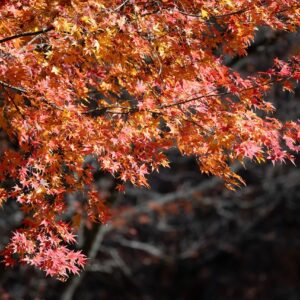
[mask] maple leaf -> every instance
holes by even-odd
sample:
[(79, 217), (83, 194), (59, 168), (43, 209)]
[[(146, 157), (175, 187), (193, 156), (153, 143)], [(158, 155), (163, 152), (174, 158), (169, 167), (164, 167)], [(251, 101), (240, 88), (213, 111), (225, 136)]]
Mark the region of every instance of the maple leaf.
[(256, 144), (252, 141), (245, 141), (236, 147), (236, 152), (238, 156), (247, 157), (251, 159), (253, 159), (257, 154), (261, 152), (261, 147)]

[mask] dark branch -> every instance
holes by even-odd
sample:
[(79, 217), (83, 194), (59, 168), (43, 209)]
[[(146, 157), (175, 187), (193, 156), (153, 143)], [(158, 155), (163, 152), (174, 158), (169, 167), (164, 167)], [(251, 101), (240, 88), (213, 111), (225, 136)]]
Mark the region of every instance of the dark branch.
[(1, 39), (0, 40), (0, 44), (11, 40), (23, 37), (32, 36), (41, 34), (54, 30), (54, 28), (52, 25), (41, 30), (32, 32), (25, 32), (11, 36)]
[[(228, 13), (220, 15), (211, 15), (210, 17), (217, 19), (223, 18), (226, 17), (243, 13), (249, 10), (249, 8), (247, 8), (242, 9)], [(202, 15), (200, 14), (195, 14), (180, 10), (176, 10), (180, 13), (187, 16), (199, 18), (202, 18)]]
[[(27, 94), (27, 91), (23, 88), (14, 86), (0, 80), (0, 86), (1, 84), (4, 88), (8, 88), (12, 90), (23, 94)], [(43, 98), (42, 97), (42, 101), (53, 108), (58, 109), (56, 110), (64, 111), (64, 109), (60, 107), (55, 104), (50, 102)]]
[[(190, 102), (199, 100), (203, 98), (208, 98), (219, 97), (229, 95), (233, 95), (234, 93), (230, 91), (227, 92), (207, 94), (192, 98), (176, 102), (176, 103), (164, 105), (161, 105), (160, 108), (163, 109), (176, 106), (182, 105)], [(262, 87), (273, 83), (275, 82), (275, 80), (270, 80), (266, 82), (261, 84), (256, 84), (250, 87), (239, 90), (238, 93), (240, 94), (246, 91), (252, 90), (256, 88)], [(278, 82), (283, 81), (281, 80), (276, 81)]]
[(0, 80), (0, 85), (1, 85), (6, 88), (8, 88), (17, 92), (22, 93), (26, 93), (26, 90), (20, 87), (17, 87), (9, 84)]
[[(210, 15), (209, 17), (213, 19), (220, 19), (231, 16), (236, 15), (238, 15), (248, 11), (252, 9), (249, 6), (248, 8), (244, 8), (231, 12), (220, 15)], [(181, 10), (177, 9), (178, 12), (184, 15), (192, 17), (201, 18), (202, 18), (202, 15), (200, 14), (196, 14)], [(300, 7), (296, 5), (296, 6), (287, 7), (277, 12), (277, 14), (284, 13), (282, 12), (286, 12), (290, 9), (294, 8), (298, 8)]]

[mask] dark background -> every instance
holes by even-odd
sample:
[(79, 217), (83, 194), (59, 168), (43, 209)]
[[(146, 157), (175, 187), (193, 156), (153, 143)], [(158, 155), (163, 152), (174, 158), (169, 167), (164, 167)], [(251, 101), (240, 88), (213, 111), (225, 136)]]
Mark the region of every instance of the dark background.
[[(12, 269), (1, 265), (0, 280), (0, 299), (59, 299), (63, 300), (78, 299), (129, 299), (149, 300), (154, 299), (248, 300), (295, 300), (300, 299), (300, 180), (299, 157), (296, 161), (297, 168), (290, 163), (274, 166), (270, 164), (259, 165), (246, 161), (244, 166), (233, 166), (246, 181), (248, 185), (234, 192), (224, 189), (223, 183), (216, 178), (201, 175), (193, 157), (183, 157), (175, 150), (167, 153), (172, 163), (170, 169), (163, 169), (149, 177), (151, 189), (136, 189), (128, 184), (125, 195), (113, 191), (114, 181), (111, 176), (95, 171), (95, 184), (99, 190), (107, 194), (112, 207), (112, 222), (107, 225), (80, 226), (78, 234), (79, 245), (90, 258), (88, 265), (79, 277), (72, 277), (65, 283), (59, 282), (28, 266), (18, 266)], [(249, 49), (249, 56), (242, 58), (226, 58), (226, 63), (244, 75), (269, 69), (275, 56), (283, 60), (300, 52), (300, 33), (273, 32), (269, 29), (261, 28), (253, 44)], [(293, 95), (282, 91), (276, 86), (268, 96), (278, 109), (276, 116), (282, 120), (295, 120), (300, 117), (300, 88)], [(1, 248), (8, 242), (11, 232), (21, 223), (22, 215), (15, 203), (10, 202), (0, 212)], [(79, 195), (68, 196), (71, 214), (74, 197)], [(0, 136), (2, 145), (6, 142), (4, 135)]]

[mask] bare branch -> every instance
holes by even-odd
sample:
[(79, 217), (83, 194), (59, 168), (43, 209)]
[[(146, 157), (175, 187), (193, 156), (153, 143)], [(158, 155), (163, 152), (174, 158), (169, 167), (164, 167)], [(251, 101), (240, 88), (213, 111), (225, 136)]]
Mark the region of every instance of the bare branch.
[(115, 249), (114, 248), (101, 246), (99, 249), (100, 250), (105, 252), (109, 254), (112, 258), (115, 264), (115, 266), (120, 268), (126, 276), (130, 276), (131, 275), (131, 271), (130, 268), (129, 268), (121, 257), (118, 251)]
[(160, 258), (164, 258), (165, 256), (163, 252), (158, 248), (152, 245), (134, 240), (120, 239), (119, 240), (118, 238), (117, 243), (125, 247), (134, 249), (138, 250), (143, 251), (153, 256)]

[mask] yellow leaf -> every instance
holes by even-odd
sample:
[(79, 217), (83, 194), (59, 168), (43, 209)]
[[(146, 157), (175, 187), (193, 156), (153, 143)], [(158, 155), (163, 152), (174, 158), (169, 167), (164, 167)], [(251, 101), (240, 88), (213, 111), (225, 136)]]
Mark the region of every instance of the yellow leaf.
[(201, 14), (202, 18), (208, 18), (209, 16), (208, 12), (204, 9), (201, 9)]
[(60, 72), (59, 68), (58, 68), (55, 66), (53, 66), (51, 70), (51, 72), (55, 74), (56, 75), (58, 75)]
[(227, 4), (229, 7), (234, 7), (234, 6), (231, 0), (223, 0), (223, 3)]
[(85, 22), (86, 23), (91, 23), (90, 17), (86, 16), (82, 16), (84, 17), (81, 17), (81, 21)]

